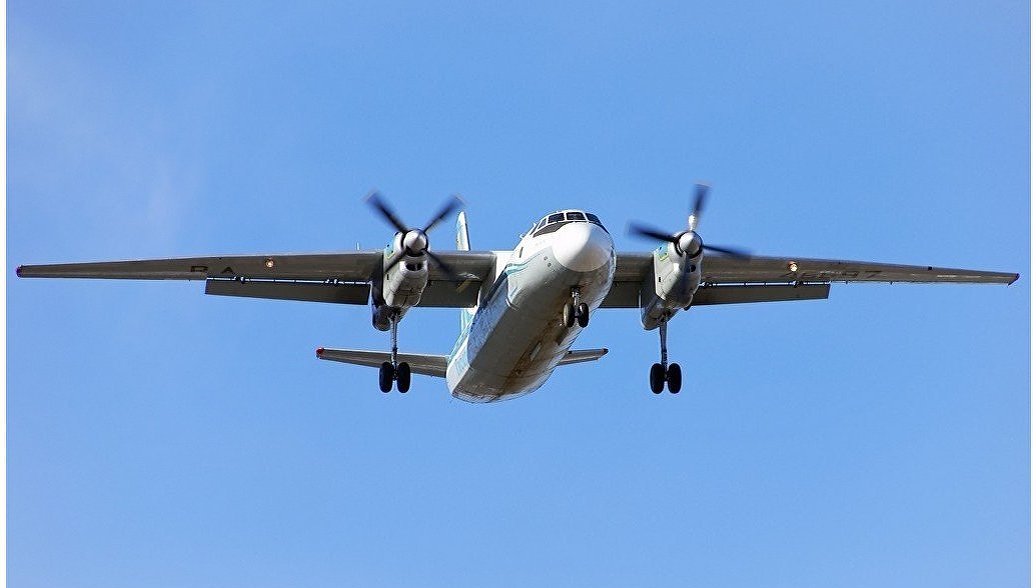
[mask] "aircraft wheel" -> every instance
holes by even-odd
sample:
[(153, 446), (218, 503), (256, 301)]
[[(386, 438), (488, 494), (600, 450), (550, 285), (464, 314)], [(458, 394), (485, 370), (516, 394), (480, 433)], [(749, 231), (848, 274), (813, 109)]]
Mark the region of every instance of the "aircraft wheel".
[(669, 391), (673, 394), (680, 392), (682, 385), (682, 372), (680, 366), (675, 363), (669, 365), (666, 376), (666, 380), (668, 384)]
[(388, 362), (383, 362), (379, 370), (379, 387), (382, 392), (387, 393), (391, 391), (392, 387), (394, 372), (392, 364)]
[(665, 371), (660, 363), (654, 363), (650, 369), (650, 387), (652, 392), (659, 395), (663, 390), (665, 383)]
[(590, 318), (590, 312), (587, 303), (580, 303), (577, 309), (576, 314), (576, 318), (580, 327), (584, 328), (588, 325)]
[(411, 377), (411, 372), (409, 364), (405, 362), (399, 364), (396, 370), (396, 375), (397, 389), (402, 393), (406, 393), (410, 389)]
[(562, 317), (563, 324), (567, 328), (571, 328), (575, 323), (576, 318), (575, 313), (575, 309), (572, 303), (568, 301), (563, 308)]

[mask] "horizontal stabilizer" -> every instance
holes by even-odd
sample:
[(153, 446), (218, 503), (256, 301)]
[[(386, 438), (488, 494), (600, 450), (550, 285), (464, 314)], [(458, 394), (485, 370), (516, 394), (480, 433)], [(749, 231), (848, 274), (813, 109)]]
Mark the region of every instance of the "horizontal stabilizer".
[[(382, 363), (392, 361), (390, 352), (359, 350), (318, 348), (315, 355), (320, 359), (371, 367), (380, 367)], [(420, 374), (438, 377), (445, 377), (449, 357), (441, 355), (400, 353), (396, 355), (399, 363), (405, 362), (409, 364), (412, 373)]]
[(598, 348), (600, 349), (576, 350), (570, 350), (562, 359), (558, 365), (566, 365), (592, 361), (596, 361), (609, 352), (606, 348)]

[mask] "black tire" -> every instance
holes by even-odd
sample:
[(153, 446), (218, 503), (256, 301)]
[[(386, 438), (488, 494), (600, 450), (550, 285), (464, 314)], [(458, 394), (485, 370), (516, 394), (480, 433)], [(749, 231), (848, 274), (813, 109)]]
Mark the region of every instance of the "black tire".
[(675, 363), (669, 365), (666, 375), (666, 379), (670, 393), (675, 394), (680, 392), (682, 385), (682, 371), (679, 365)]
[(394, 372), (392, 364), (388, 362), (383, 362), (379, 370), (379, 387), (382, 392), (386, 393), (390, 392), (392, 388)]
[(651, 391), (656, 394), (659, 394), (663, 391), (665, 383), (665, 371), (660, 363), (654, 363), (650, 369), (649, 380)]
[(574, 326), (576, 318), (575, 314), (575, 310), (572, 303), (568, 301), (563, 308), (562, 317), (563, 324), (566, 328), (570, 328)]
[(404, 393), (409, 392), (411, 381), (411, 372), (409, 364), (405, 362), (398, 364), (396, 371), (396, 385), (399, 392)]
[(590, 312), (587, 303), (580, 303), (577, 309), (576, 314), (577, 321), (580, 327), (583, 328), (587, 327), (590, 319)]

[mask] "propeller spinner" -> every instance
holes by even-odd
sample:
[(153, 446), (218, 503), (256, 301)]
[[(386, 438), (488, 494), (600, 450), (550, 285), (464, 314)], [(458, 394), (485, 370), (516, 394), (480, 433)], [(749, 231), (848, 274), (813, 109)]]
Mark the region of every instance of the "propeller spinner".
[(379, 192), (373, 191), (368, 196), (366, 200), (369, 205), (378, 212), (383, 219), (401, 234), (402, 248), (389, 259), (386, 265), (391, 266), (398, 262), (405, 256), (417, 257), (425, 255), (442, 270), (451, 276), (457, 276), (456, 272), (436, 254), (429, 250), (430, 244), (428, 236), (428, 232), (440, 223), (453, 212), (463, 205), (463, 201), (456, 195), (450, 197), (433, 217), (427, 222), (423, 228), (408, 227), (384, 200)]
[(704, 250), (741, 258), (749, 258), (750, 254), (742, 249), (705, 244), (696, 230), (699, 224), (709, 190), (708, 184), (696, 184), (694, 199), (687, 219), (688, 225), (687, 230), (671, 234), (639, 223), (630, 223), (628, 230), (630, 234), (655, 240), (664, 241), (672, 244), (677, 254), (681, 256), (696, 257)]

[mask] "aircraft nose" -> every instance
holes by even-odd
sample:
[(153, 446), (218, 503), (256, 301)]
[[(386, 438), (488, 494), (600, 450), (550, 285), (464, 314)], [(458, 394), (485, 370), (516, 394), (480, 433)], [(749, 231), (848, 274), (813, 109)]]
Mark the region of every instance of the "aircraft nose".
[(569, 269), (582, 272), (596, 270), (608, 262), (612, 253), (612, 242), (608, 233), (596, 225), (589, 223), (571, 223), (566, 225), (559, 230), (553, 246), (555, 256), (559, 263)]

